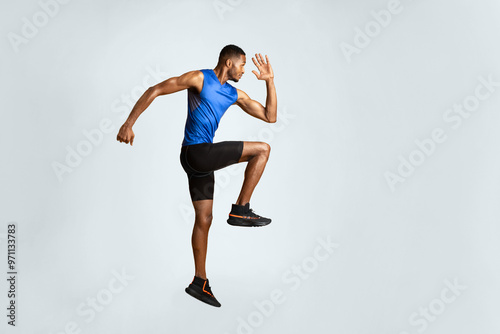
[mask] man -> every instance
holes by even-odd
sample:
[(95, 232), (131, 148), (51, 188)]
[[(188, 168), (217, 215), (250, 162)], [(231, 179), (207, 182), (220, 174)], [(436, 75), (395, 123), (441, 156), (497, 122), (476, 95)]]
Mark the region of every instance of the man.
[(270, 154), (270, 146), (265, 142), (228, 141), (213, 143), (213, 139), (221, 117), (231, 105), (236, 104), (248, 114), (269, 123), (277, 122), (277, 101), (272, 67), (267, 56), (263, 58), (260, 53), (251, 58), (259, 71), (252, 71), (258, 79), (266, 82), (267, 96), (265, 107), (258, 102), (253, 100), (244, 92), (231, 86), (227, 81), (238, 82), (244, 73), (246, 58), (244, 51), (235, 45), (227, 45), (221, 50), (217, 66), (212, 70), (197, 70), (188, 72), (178, 77), (173, 77), (148, 89), (139, 99), (117, 135), (118, 141), (133, 145), (134, 137), (132, 127), (139, 116), (157, 96), (174, 93), (186, 89), (188, 90), (188, 112), (180, 156), (181, 164), (188, 177), (189, 190), (195, 213), (195, 221), (192, 236), (192, 245), (195, 264), (195, 276), (192, 282), (186, 289), (187, 293), (204, 302), (217, 307), (222, 306), (214, 296), (208, 283), (205, 268), (208, 234), (212, 219), (214, 183), (214, 171), (239, 162), (248, 162), (241, 191), (229, 214), (228, 223), (235, 226), (265, 226), (272, 220), (258, 215), (250, 208), (250, 198), (264, 170)]

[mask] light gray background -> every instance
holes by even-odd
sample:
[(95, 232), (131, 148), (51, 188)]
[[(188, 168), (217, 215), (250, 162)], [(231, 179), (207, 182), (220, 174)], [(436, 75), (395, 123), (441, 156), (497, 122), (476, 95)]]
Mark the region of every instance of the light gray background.
[[(499, 122), (500, 92), (498, 88), (456, 130), (443, 120), (445, 111), (474, 93), (480, 76), (500, 81), (499, 1), (401, 0), (401, 11), (349, 63), (340, 48), (342, 42), (353, 44), (356, 32), (374, 19), (371, 12), (386, 9), (390, 1), (251, 1), (221, 0), (227, 7), (225, 12), (216, 11), (217, 1), (72, 1), (63, 5), (39, 32), (16, 50), (9, 41), (9, 33), (22, 34), (23, 17), (30, 21), (43, 9), (38, 1), (3, 2), (1, 50), (1, 215), (0, 246), (4, 255), (7, 222), (18, 223), (19, 252), (18, 325), (11, 333), (381, 333), (498, 333), (500, 329), (499, 204), (500, 196)], [(250, 56), (257, 52), (268, 54), (274, 69), (281, 116), (273, 126), (251, 118), (235, 106), (230, 108), (222, 120), (214, 140), (265, 140), (273, 146), (270, 159), (250, 204), (274, 222), (264, 229), (237, 229), (224, 222), (241, 186), (243, 169), (217, 171), (218, 187), (214, 203), (214, 220), (209, 238), (208, 277), (222, 308), (216, 309), (196, 301), (183, 291), (194, 275), (190, 241), (193, 213), (179, 156), (187, 107), (185, 92), (158, 98), (133, 126), (136, 136), (133, 148), (114, 140), (123, 118), (121, 95), (139, 95), (151, 68), (161, 72), (161, 79), (149, 79), (150, 85), (193, 69), (214, 68), (220, 48), (231, 42), (242, 47), (249, 57), (244, 77), (236, 86), (264, 103), (265, 85), (254, 78)], [(383, 174), (397, 171), (400, 155), (407, 159), (416, 148), (415, 140), (429, 139), (434, 128), (442, 128), (448, 138), (392, 192)], [(113, 128), (72, 171), (57, 179), (53, 162), (64, 164), (68, 151), (87, 140), (83, 132), (98, 129), (102, 119), (109, 119)], [(77, 309), (90, 298), (105, 297), (116, 271), (132, 276), (91, 321)], [(440, 313), (425, 327), (409, 321), (413, 313), (431, 306)], [(312, 260), (320, 238), (339, 244), (324, 262)], [(285, 300), (264, 316), (256, 306), (278, 289)], [(304, 264), (311, 270), (297, 289), (285, 277), (292, 278), (290, 268)], [(447, 280), (463, 287), (451, 304), (440, 301)], [(5, 330), (6, 281), (1, 279), (2, 325)], [(241, 319), (254, 325), (241, 326)]]

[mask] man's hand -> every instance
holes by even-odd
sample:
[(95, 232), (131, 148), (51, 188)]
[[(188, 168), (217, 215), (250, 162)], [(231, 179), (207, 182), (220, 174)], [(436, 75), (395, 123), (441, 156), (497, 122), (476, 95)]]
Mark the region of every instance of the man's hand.
[(265, 57), (266, 61), (264, 63), (264, 60), (261, 54), (255, 54), (255, 58), (252, 57), (252, 60), (258, 69), (260, 73), (254, 70), (252, 72), (256, 75), (257, 79), (262, 80), (267, 80), (272, 79), (274, 78), (274, 74), (270, 63), (267, 54)]
[(121, 127), (117, 136), (117, 140), (121, 142), (123, 142), (127, 144), (130, 142), (131, 147), (133, 144), (134, 138), (135, 136), (131, 126), (126, 123), (121, 126)]
[(260, 73), (254, 70), (252, 71), (256, 76), (258, 80), (265, 80), (266, 84), (267, 95), (265, 107), (257, 101), (251, 99), (246, 93), (241, 90), (237, 89), (238, 94), (238, 98), (235, 103), (243, 109), (247, 113), (266, 122), (273, 123), (277, 122), (277, 101), (276, 90), (274, 84), (274, 74), (267, 55), (265, 57), (266, 61), (265, 62), (261, 54), (255, 54), (256, 59), (252, 58), (253, 61)]

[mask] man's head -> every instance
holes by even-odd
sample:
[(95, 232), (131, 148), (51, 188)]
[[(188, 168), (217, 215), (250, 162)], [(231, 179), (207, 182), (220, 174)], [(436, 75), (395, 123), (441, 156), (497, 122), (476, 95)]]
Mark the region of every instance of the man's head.
[(233, 45), (226, 45), (221, 51), (219, 57), (218, 66), (227, 68), (228, 80), (238, 82), (241, 77), (244, 73), (244, 66), (246, 63), (246, 56), (244, 51), (240, 47)]

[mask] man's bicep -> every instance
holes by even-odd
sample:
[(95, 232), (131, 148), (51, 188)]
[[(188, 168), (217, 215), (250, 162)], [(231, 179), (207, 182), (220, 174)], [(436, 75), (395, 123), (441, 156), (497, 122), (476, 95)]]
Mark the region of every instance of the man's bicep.
[(203, 84), (203, 76), (202, 72), (198, 71), (193, 71), (183, 74), (178, 77), (173, 77), (166, 80), (160, 83), (153, 87), (157, 95), (162, 95), (169, 94), (180, 91), (186, 89), (193, 88), (198, 89), (199, 86)]
[(237, 105), (246, 112), (248, 112), (248, 109), (250, 105), (251, 100), (247, 94), (241, 90), (237, 89), (238, 97), (235, 103)]
[(238, 90), (238, 99), (236, 102), (237, 105), (247, 113), (255, 117), (260, 119), (264, 119), (265, 115), (265, 110), (264, 106), (257, 101), (253, 100), (244, 92), (240, 90)]
[(242, 108), (243, 110), (248, 111), (248, 109), (254, 109), (259, 106), (260, 106), (260, 103), (251, 99), (244, 91), (237, 89), (238, 97), (236, 102), (234, 103), (236, 104)]

